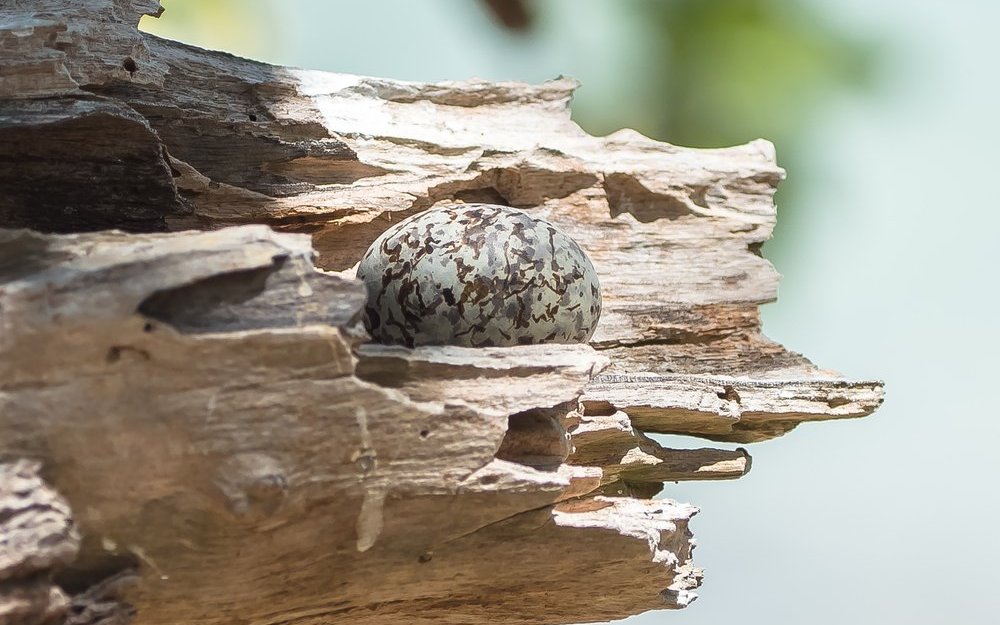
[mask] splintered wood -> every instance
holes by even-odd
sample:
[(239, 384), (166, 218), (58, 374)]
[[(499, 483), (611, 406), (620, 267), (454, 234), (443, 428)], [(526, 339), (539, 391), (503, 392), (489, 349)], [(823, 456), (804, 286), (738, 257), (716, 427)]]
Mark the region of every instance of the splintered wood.
[[(563, 78), (540, 85), (475, 81), (423, 84), (275, 67), (138, 33), (138, 17), (161, 10), (155, 0), (45, 0), (0, 7), (0, 370), (0, 503), (0, 622), (172, 623), (568, 623), (611, 620), (651, 609), (685, 607), (702, 576), (691, 560), (693, 506), (653, 497), (665, 481), (737, 479), (751, 468), (745, 449), (668, 449), (646, 434), (663, 432), (745, 444), (785, 434), (802, 422), (865, 416), (883, 400), (880, 382), (848, 380), (763, 337), (757, 306), (775, 299), (778, 274), (758, 252), (775, 227), (774, 189), (783, 175), (768, 141), (720, 150), (685, 150), (625, 130), (606, 137), (590, 137), (569, 119), (568, 103), (576, 83)], [(448, 347), (399, 348), (369, 344), (359, 320), (366, 293), (351, 271), (368, 245), (390, 225), (440, 202), (509, 204), (551, 220), (573, 236), (594, 260), (605, 293), (603, 318), (591, 344), (475, 349)]]

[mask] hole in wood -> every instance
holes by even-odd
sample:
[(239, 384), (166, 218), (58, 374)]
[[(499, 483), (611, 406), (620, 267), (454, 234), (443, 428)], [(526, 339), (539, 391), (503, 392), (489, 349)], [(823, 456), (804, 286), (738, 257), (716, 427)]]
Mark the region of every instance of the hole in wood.
[(614, 218), (624, 213), (631, 213), (639, 222), (648, 223), (661, 219), (675, 220), (692, 214), (691, 210), (684, 201), (682, 193), (670, 194), (653, 192), (647, 188), (631, 174), (613, 173), (605, 176), (604, 187), (608, 201), (611, 217)]
[(510, 415), (508, 422), (508, 430), (495, 457), (499, 459), (515, 462), (541, 470), (556, 470), (569, 454), (570, 446), (565, 430), (557, 418), (576, 406), (567, 406), (565, 410), (559, 408), (547, 409), (534, 409)]
[(117, 345), (109, 348), (106, 354), (105, 359), (107, 363), (112, 364), (116, 363), (124, 357), (128, 357), (147, 361), (151, 359), (150, 353), (144, 349), (126, 345)]
[(278, 288), (278, 279), (273, 278), (285, 264), (287, 257), (275, 257), (274, 265), (214, 275), (185, 285), (154, 292), (141, 302), (137, 312), (154, 321), (169, 324), (180, 332), (193, 333), (255, 329), (272, 325), (294, 326), (298, 321), (293, 314), (283, 320), (276, 319), (271, 310), (259, 304), (258, 300), (269, 286), (273, 289)]
[(484, 188), (469, 189), (455, 192), (453, 196), (455, 200), (458, 200), (465, 203), (483, 203), (510, 206), (511, 202), (505, 197), (495, 187), (482, 187)]
[(733, 401), (739, 403), (741, 400), (740, 396), (734, 387), (730, 385), (724, 385), (723, 390), (718, 392), (717, 396), (721, 399), (729, 401)]

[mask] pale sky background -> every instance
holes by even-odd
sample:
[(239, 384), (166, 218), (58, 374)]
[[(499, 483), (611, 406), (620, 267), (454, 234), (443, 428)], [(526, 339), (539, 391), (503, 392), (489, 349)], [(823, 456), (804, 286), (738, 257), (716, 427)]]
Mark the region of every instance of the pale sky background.
[[(793, 219), (785, 220), (779, 206), (778, 240), (764, 248), (783, 276), (779, 302), (765, 307), (765, 333), (820, 364), (857, 378), (878, 377), (887, 382), (887, 403), (875, 416), (861, 420), (805, 425), (782, 439), (748, 447), (755, 460), (751, 474), (735, 482), (668, 485), (665, 495), (703, 508), (692, 524), (700, 545), (694, 557), (708, 571), (698, 601), (684, 611), (650, 613), (624, 621), (630, 625), (670, 624), (981, 625), (998, 623), (1000, 497), (997, 486), (998, 401), (1000, 205), (989, 185), (998, 179), (1000, 143), (1000, 3), (992, 0), (811, 0), (826, 18), (883, 46), (884, 56), (874, 76), (875, 93), (834, 98), (817, 114), (806, 138), (809, 166), (790, 173), (800, 182)], [(613, 0), (547, 0), (541, 7), (540, 32), (529, 40), (497, 31), (477, 4), (466, 0), (344, 2), (256, 0), (238, 3), (275, 34), (266, 42), (252, 32), (184, 31), (186, 41), (283, 64), (417, 80), (477, 77), (539, 81), (565, 73), (584, 81), (573, 107), (599, 125), (628, 117), (634, 103), (645, 96), (641, 73), (652, 61), (645, 46), (654, 34)], [(212, 2), (165, 0), (166, 8), (192, 3), (207, 12)]]

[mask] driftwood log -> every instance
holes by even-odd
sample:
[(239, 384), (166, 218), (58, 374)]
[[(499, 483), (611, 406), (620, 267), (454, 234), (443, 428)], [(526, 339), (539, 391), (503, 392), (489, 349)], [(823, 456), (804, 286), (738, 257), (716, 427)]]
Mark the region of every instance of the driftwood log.
[[(880, 383), (845, 379), (762, 337), (757, 306), (775, 299), (778, 274), (758, 252), (775, 225), (774, 189), (783, 175), (768, 141), (720, 150), (684, 150), (628, 131), (592, 138), (569, 119), (570, 79), (532, 85), (478, 81), (422, 84), (275, 67), (138, 33), (138, 18), (161, 11), (155, 0), (7, 0), (0, 5), (0, 343), (0, 623), (66, 623), (566, 623), (613, 619), (647, 610), (686, 606), (702, 576), (691, 560), (690, 505), (653, 497), (666, 481), (739, 478), (751, 465), (744, 449), (666, 449), (645, 434), (670, 433), (745, 444), (785, 434), (802, 422), (865, 416), (882, 402)], [(366, 295), (351, 270), (370, 242), (392, 223), (441, 202), (500, 202), (545, 216), (573, 235), (594, 260), (604, 288), (604, 316), (591, 344), (477, 349), (438, 347), (410, 349), (369, 344), (358, 317)]]

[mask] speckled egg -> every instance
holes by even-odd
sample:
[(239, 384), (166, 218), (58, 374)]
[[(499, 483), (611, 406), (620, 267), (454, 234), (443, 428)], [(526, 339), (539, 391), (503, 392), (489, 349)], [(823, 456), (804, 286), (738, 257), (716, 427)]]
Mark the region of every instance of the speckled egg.
[(457, 345), (475, 347), (587, 342), (593, 334), (601, 312), (601, 292), (595, 268), (578, 244), (551, 223), (510, 207), (482, 204), (457, 204), (435, 208), (403, 220), (382, 234), (369, 248), (358, 266), (357, 277), (366, 284), (368, 295), (364, 324), (376, 342), (411, 346), (430, 345)]

